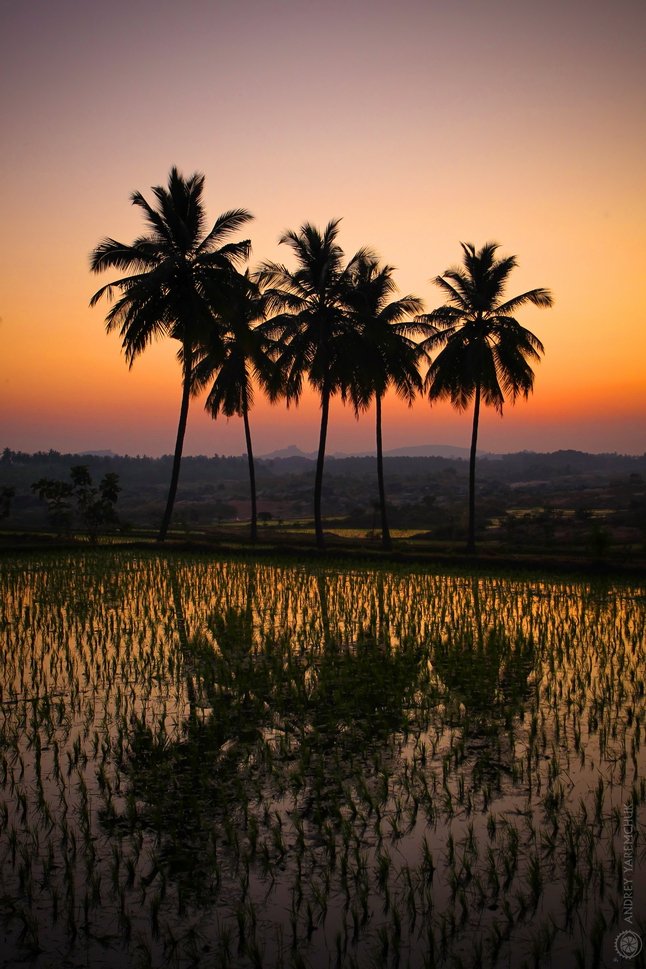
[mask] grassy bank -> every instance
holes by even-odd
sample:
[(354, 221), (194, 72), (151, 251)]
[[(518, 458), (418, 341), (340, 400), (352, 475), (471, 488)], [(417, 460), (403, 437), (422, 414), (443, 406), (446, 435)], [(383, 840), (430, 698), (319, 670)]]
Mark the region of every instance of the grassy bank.
[(276, 526), (261, 530), (259, 541), (253, 546), (241, 527), (227, 527), (188, 534), (179, 530), (172, 532), (163, 544), (157, 542), (153, 531), (133, 531), (125, 535), (102, 536), (95, 545), (82, 535), (59, 536), (46, 532), (0, 531), (0, 556), (9, 556), (18, 552), (51, 550), (114, 549), (205, 554), (219, 557), (238, 556), (265, 561), (272, 559), (321, 562), (333, 559), (343, 561), (359, 560), (375, 565), (405, 565), (484, 572), (538, 572), (550, 574), (646, 576), (646, 554), (637, 548), (616, 546), (606, 549), (603, 554), (570, 549), (539, 547), (513, 549), (493, 543), (483, 543), (476, 553), (467, 553), (462, 542), (432, 541), (419, 532), (409, 530), (402, 536), (394, 535), (394, 547), (386, 552), (375, 538), (358, 534), (356, 530), (331, 530), (326, 533), (326, 548), (322, 551), (316, 547), (313, 531), (304, 528), (283, 530)]

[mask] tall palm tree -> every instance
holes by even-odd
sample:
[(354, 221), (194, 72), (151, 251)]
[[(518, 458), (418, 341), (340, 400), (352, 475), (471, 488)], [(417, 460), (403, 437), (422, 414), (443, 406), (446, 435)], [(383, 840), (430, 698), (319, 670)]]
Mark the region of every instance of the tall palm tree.
[(307, 222), (297, 231), (287, 231), (279, 242), (288, 245), (297, 259), (297, 268), (293, 271), (278, 263), (268, 262), (261, 265), (258, 279), (268, 287), (268, 304), (270, 311), (279, 311), (261, 328), (269, 335), (279, 338), (283, 347), (279, 363), (285, 374), (285, 394), (288, 400), (299, 401), (305, 375), (309, 382), (319, 393), (321, 402), (321, 421), (315, 479), (314, 508), (316, 541), (319, 548), (324, 547), (321, 507), (322, 481), (330, 401), (336, 392), (346, 399), (352, 383), (359, 345), (358, 336), (350, 324), (345, 297), (347, 280), (358, 260), (368, 254), (362, 249), (344, 266), (344, 252), (337, 242), (340, 220), (332, 220), (322, 232)]
[(236, 209), (222, 213), (208, 232), (203, 201), (204, 174), (196, 173), (185, 179), (174, 166), (170, 172), (167, 187), (152, 187), (156, 202), (151, 206), (139, 191), (131, 194), (131, 202), (143, 210), (147, 233), (128, 245), (107, 237), (91, 252), (90, 265), (93, 272), (115, 269), (127, 274), (99, 289), (90, 300), (93, 307), (103, 296), (115, 300), (106, 317), (106, 331), (118, 330), (129, 367), (138, 355), (155, 339), (168, 336), (180, 342), (178, 357), (182, 366), (182, 396), (172, 472), (166, 508), (157, 540), (164, 541), (171, 518), (178, 483), (182, 451), (188, 413), (193, 356), (201, 334), (208, 330), (222, 285), (239, 262), (248, 256), (250, 241), (222, 242), (252, 218), (248, 210)]
[(356, 409), (365, 409), (374, 396), (375, 402), (377, 469), (383, 547), (387, 549), (392, 545), (387, 518), (383, 462), (382, 423), (382, 400), (388, 388), (392, 386), (399, 397), (411, 405), (417, 393), (422, 390), (422, 382), (417, 363), (423, 351), (407, 334), (416, 328), (412, 321), (408, 324), (402, 321), (408, 316), (422, 312), (422, 301), (411, 294), (396, 300), (390, 299), (397, 289), (393, 276), (394, 268), (388, 265), (381, 266), (374, 256), (359, 260), (350, 276), (346, 297), (352, 323), (360, 335), (361, 351), (351, 395)]
[(254, 382), (259, 383), (273, 401), (278, 395), (281, 387), (279, 369), (272, 357), (276, 345), (256, 327), (265, 318), (266, 298), (247, 272), (243, 275), (235, 274), (224, 292), (208, 338), (195, 352), (195, 365), (192, 384), (194, 394), (212, 382), (205, 406), (214, 419), (221, 413), (228, 417), (236, 415), (243, 418), (249, 470), (251, 503), (251, 542), (257, 541), (257, 508), (255, 474), (249, 416), (254, 397)]
[(481, 401), (502, 413), (505, 396), (514, 402), (521, 393), (526, 399), (533, 388), (534, 373), (529, 363), (539, 360), (544, 348), (540, 340), (511, 315), (528, 303), (542, 308), (553, 305), (549, 289), (537, 288), (506, 300), (502, 298), (508, 277), (517, 264), (515, 256), (497, 258), (498, 243), (487, 242), (478, 252), (471, 243), (462, 243), (463, 265), (451, 268), (432, 281), (448, 296), (448, 303), (416, 319), (423, 326), (430, 326), (433, 331), (420, 344), (427, 353), (442, 348), (426, 373), (425, 388), (431, 401), (447, 397), (459, 411), (474, 403), (469, 476), (469, 515), (467, 549), (475, 551), (475, 467), (479, 418)]

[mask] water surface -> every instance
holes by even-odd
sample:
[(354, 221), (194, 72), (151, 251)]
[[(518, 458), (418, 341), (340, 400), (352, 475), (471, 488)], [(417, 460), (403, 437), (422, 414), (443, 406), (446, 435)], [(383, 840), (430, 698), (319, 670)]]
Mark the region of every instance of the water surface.
[[(646, 933), (637, 920), (646, 909), (644, 841), (644, 589), (635, 585), (439, 575), (357, 568), (303, 568), (177, 557), (140, 556), (107, 552), (23, 559), (1, 566), (0, 637), (0, 966), (238, 966), (589, 966), (616, 965), (618, 933)], [(642, 955), (621, 964), (639, 966)]]

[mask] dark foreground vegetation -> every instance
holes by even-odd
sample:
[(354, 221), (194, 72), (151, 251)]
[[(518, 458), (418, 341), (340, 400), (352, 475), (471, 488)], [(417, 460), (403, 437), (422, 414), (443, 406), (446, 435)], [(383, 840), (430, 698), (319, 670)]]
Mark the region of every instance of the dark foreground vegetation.
[[(551, 454), (520, 453), (482, 459), (478, 490), (480, 513), (478, 542), (484, 556), (565, 558), (637, 566), (646, 560), (646, 456), (594, 455), (562, 450)], [(119, 476), (118, 521), (105, 525), (104, 534), (123, 539), (152, 539), (164, 506), (171, 456), (159, 458), (61, 454), (53, 451), (31, 455), (6, 449), (0, 461), (0, 489), (14, 494), (5, 502), (4, 542), (15, 542), (19, 533), (48, 533), (56, 540), (89, 533), (80, 517), (57, 522), (32, 486), (43, 479), (69, 481), (71, 467), (83, 465), (97, 484), (110, 475)], [(459, 458), (384, 458), (395, 553), (457, 553), (463, 552), (467, 526), (468, 462)], [(248, 545), (250, 508), (246, 457), (185, 457), (177, 499), (173, 539), (194, 543)], [(316, 464), (310, 458), (299, 456), (257, 460), (259, 536), (260, 546), (305, 548), (313, 544), (311, 496)], [(329, 458), (323, 487), (324, 525), (332, 550), (344, 547), (375, 549), (380, 539), (380, 524), (375, 462), (373, 457)]]

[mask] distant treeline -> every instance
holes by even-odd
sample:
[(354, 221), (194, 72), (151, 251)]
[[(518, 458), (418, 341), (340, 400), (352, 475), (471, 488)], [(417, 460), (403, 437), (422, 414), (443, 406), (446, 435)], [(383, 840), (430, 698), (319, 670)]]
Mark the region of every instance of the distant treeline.
[[(94, 453), (63, 453), (53, 450), (30, 453), (12, 450), (6, 447), (0, 459), (0, 483), (8, 484), (31, 483), (31, 475), (62, 474), (72, 466), (82, 464), (88, 466), (94, 475), (116, 472), (128, 484), (160, 485), (166, 487), (173, 456), (169, 454), (160, 457), (117, 455)], [(547, 453), (524, 451), (480, 459), (483, 478), (512, 481), (586, 474), (621, 475), (646, 472), (646, 454), (635, 456), (612, 453), (594, 454), (573, 450), (561, 450)], [(216, 454), (187, 457), (183, 459), (181, 480), (186, 483), (207, 477), (219, 480), (245, 479), (247, 474), (247, 456), (223, 456)], [(451, 468), (464, 472), (467, 463), (464, 458), (416, 457), (384, 457), (384, 466), (390, 474), (409, 476)], [(314, 473), (315, 460), (302, 456), (256, 459), (260, 476)], [(371, 456), (351, 457), (330, 457), (328, 461), (329, 474), (360, 475), (372, 473), (377, 458)]]
[[(553, 541), (554, 522), (569, 509), (569, 531), (561, 537), (566, 544), (588, 542), (596, 528), (620, 543), (639, 542), (646, 533), (646, 455), (588, 454), (576, 451), (560, 451), (546, 454), (523, 452), (482, 459), (478, 495), (482, 510), (482, 536), (493, 537), (492, 522), (507, 541), (518, 544)], [(52, 450), (33, 454), (6, 449), (0, 455), (0, 504), (3, 529), (52, 529), (52, 513), (33, 487), (44, 480), (66, 482), (72, 469), (84, 467), (96, 486), (108, 476), (117, 479), (119, 486), (117, 512), (120, 530), (134, 526), (155, 530), (165, 505), (168, 475), (172, 457), (122, 456), (105, 453), (63, 453)], [(387, 508), (394, 527), (424, 529), (436, 538), (454, 539), (464, 534), (469, 461), (455, 457), (385, 457), (384, 469), (391, 498)], [(175, 525), (176, 529), (211, 528), (225, 522), (250, 520), (246, 457), (201, 456), (183, 459)], [(260, 459), (256, 464), (259, 520), (311, 522), (311, 494), (317, 463), (304, 455)], [(375, 531), (379, 501), (376, 486), (375, 457), (330, 457), (323, 486), (327, 514), (339, 525)], [(513, 509), (528, 509), (537, 521), (520, 523)]]
[[(173, 461), (173, 455), (164, 455), (158, 458), (143, 456), (118, 455), (94, 453), (64, 453), (53, 450), (28, 453), (5, 448), (0, 459), (0, 477), (4, 480), (10, 474), (37, 467), (39, 473), (64, 473), (71, 466), (82, 464), (89, 467), (94, 474), (113, 472), (126, 477), (129, 482), (139, 481), (148, 485), (159, 483), (167, 487), (169, 470)], [(233, 479), (247, 475), (247, 462), (245, 457), (227, 457), (216, 455), (212, 457), (202, 456), (184, 458), (182, 477), (191, 478), (191, 472), (202, 477), (203, 471), (216, 472), (218, 477)]]

